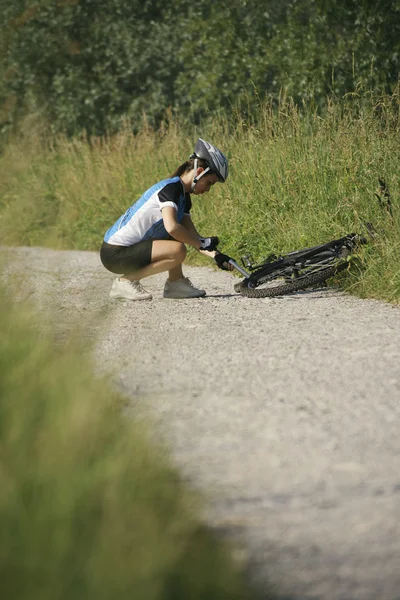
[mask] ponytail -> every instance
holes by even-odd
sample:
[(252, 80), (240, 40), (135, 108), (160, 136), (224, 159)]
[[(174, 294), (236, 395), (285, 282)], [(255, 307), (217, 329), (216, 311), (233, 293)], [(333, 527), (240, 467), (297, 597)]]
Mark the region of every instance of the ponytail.
[(170, 177), (172, 178), (176, 177), (180, 177), (184, 173), (187, 171), (191, 170), (192, 167), (193, 169), (193, 160), (188, 160), (184, 162), (186, 163), (181, 164), (176, 170)]
[[(177, 177), (181, 177), (184, 173), (193, 169), (194, 169), (194, 160), (195, 159), (191, 158), (179, 166), (176, 170), (170, 177), (172, 178)], [(198, 167), (207, 168), (207, 164), (205, 160), (198, 158), (197, 160), (198, 164), (197, 165)]]

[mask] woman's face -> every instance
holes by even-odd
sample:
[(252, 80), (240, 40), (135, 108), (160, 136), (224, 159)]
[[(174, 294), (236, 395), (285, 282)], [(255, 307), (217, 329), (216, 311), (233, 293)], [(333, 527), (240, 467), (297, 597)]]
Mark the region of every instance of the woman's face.
[[(196, 185), (193, 194), (197, 195), (209, 192), (210, 188), (216, 183), (218, 182), (218, 177), (214, 174), (209, 174), (211, 175), (206, 175), (200, 178)], [(199, 168), (198, 171), (198, 176), (205, 169)]]

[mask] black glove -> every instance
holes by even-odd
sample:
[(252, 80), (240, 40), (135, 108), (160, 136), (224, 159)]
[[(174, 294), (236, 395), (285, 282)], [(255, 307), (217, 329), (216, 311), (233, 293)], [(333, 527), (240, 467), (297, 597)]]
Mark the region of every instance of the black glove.
[(219, 238), (215, 236), (214, 237), (204, 238), (200, 238), (201, 246), (200, 245), (200, 250), (207, 251), (214, 251), (219, 243)]
[(224, 266), (224, 263), (228, 263), (231, 259), (229, 256), (218, 252), (218, 253), (215, 254), (214, 259), (218, 267), (223, 270), (229, 270), (227, 266)]

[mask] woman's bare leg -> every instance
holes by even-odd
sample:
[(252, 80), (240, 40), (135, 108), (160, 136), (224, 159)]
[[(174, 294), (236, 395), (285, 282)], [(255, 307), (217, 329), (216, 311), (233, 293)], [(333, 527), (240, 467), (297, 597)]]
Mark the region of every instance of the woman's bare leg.
[(171, 240), (154, 240), (152, 246), (151, 263), (131, 274), (124, 274), (119, 278), (131, 281), (136, 281), (152, 275), (167, 271), (169, 272), (169, 279), (172, 281), (182, 278), (182, 264), (186, 256), (186, 248), (183, 243)]
[(183, 278), (182, 264), (180, 264), (168, 271), (168, 277), (171, 283), (172, 282), (173, 282)]

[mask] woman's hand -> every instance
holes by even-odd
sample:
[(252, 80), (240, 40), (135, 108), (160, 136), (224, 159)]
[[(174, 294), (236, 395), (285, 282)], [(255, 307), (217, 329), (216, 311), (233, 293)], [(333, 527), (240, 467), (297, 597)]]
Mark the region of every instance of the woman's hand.
[(199, 249), (202, 251), (208, 251), (208, 252), (216, 250), (217, 246), (219, 243), (219, 238), (215, 236), (214, 237), (204, 238), (200, 238), (200, 240), (201, 244)]
[(223, 270), (227, 270), (231, 271), (234, 269), (233, 265), (228, 262), (232, 260), (230, 256), (221, 253), (217, 251), (214, 256), (214, 260), (219, 268)]

